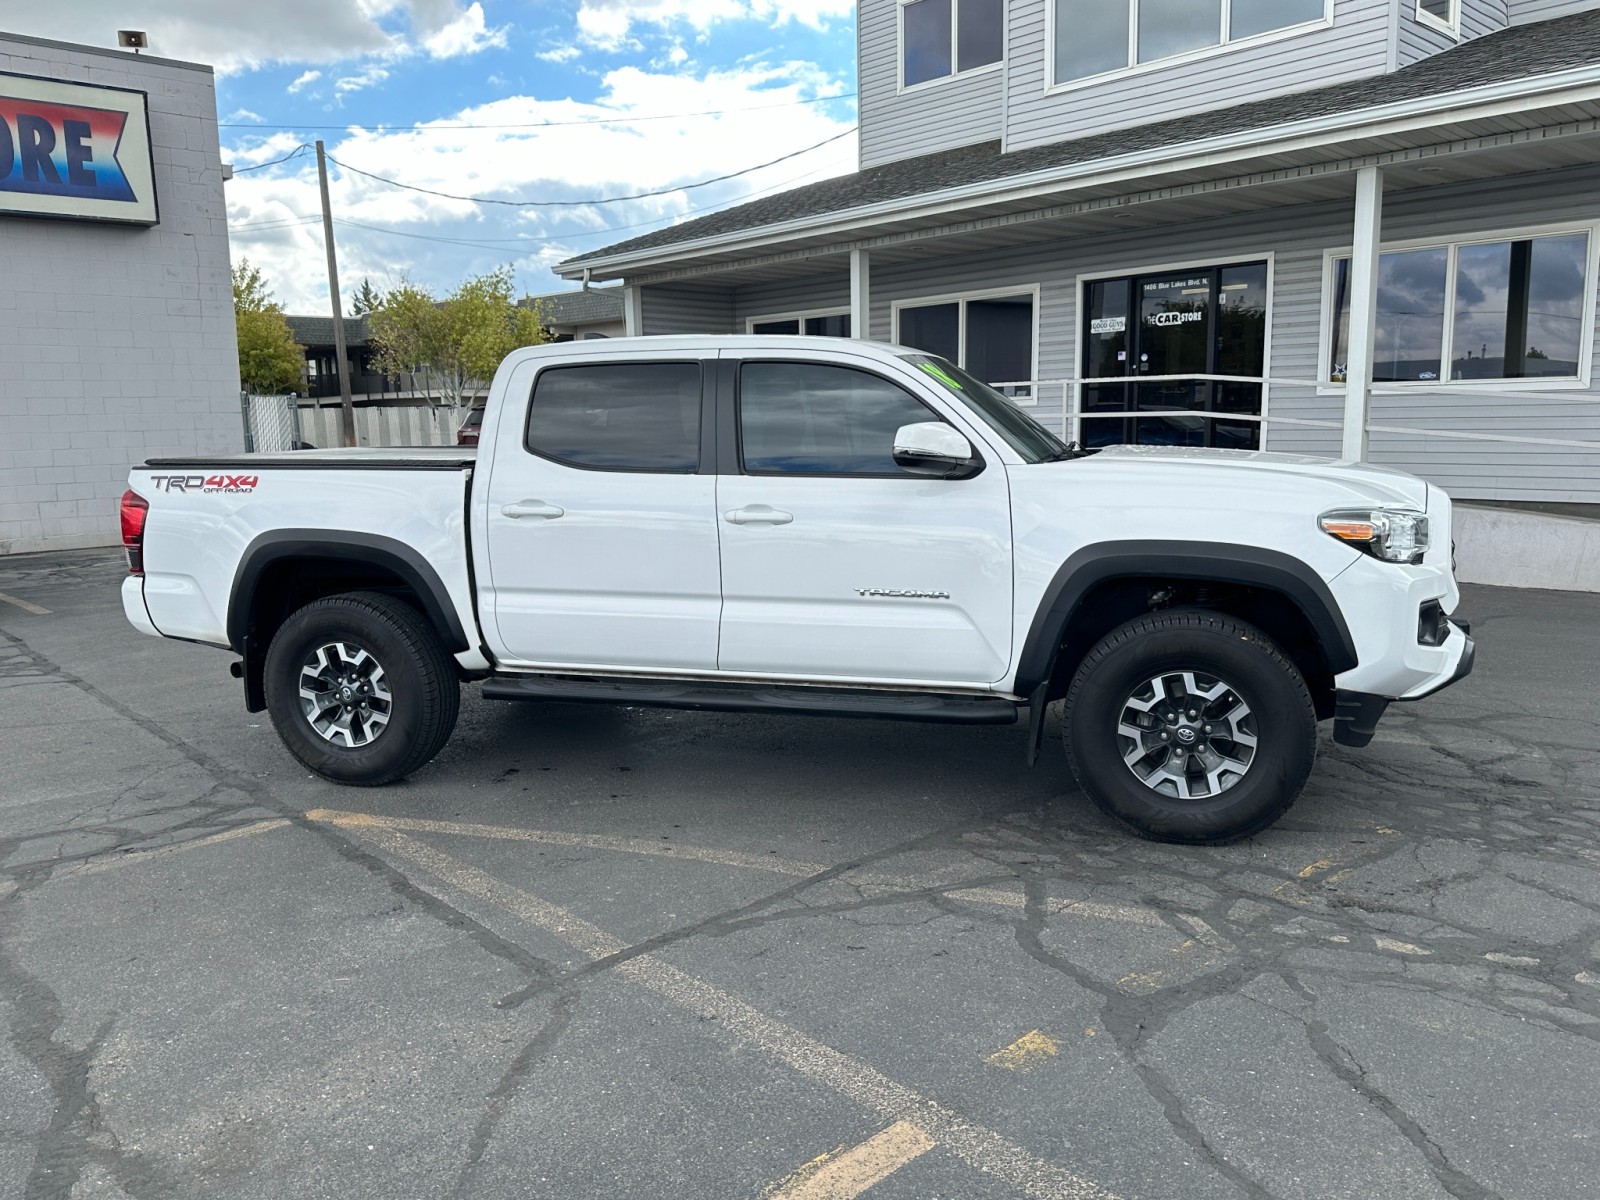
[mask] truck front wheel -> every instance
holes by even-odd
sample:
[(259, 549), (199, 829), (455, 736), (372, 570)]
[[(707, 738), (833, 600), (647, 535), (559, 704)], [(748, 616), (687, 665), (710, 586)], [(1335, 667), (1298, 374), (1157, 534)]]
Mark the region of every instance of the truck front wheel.
[(429, 761), (449, 739), (459, 712), (459, 684), (454, 664), (423, 617), (401, 601), (379, 593), (357, 592), (320, 599), (292, 613), (273, 637), (266, 656), (264, 678), (268, 708), (275, 727), (287, 749), (312, 772), (339, 784), (374, 787), (399, 780)]
[(1089, 652), (1078, 669), (1066, 701), (1064, 735), (1069, 762), (1084, 791), (1106, 813), (1148, 839), (1177, 843), (1218, 844), (1249, 836), (1271, 826), (1294, 802), (1311, 772), (1316, 753), (1316, 714), (1298, 667), (1260, 629), (1224, 614), (1203, 610), (1174, 610), (1148, 614), (1113, 631)]

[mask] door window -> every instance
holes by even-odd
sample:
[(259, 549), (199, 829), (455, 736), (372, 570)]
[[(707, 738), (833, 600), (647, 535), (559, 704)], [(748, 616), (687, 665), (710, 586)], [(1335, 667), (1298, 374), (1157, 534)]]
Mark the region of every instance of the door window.
[(893, 461), (895, 433), (904, 425), (938, 420), (938, 416), (896, 384), (865, 371), (819, 363), (787, 362), (745, 362), (739, 373), (739, 407), (741, 450), (746, 474), (913, 477)]
[(701, 365), (696, 362), (590, 364), (545, 369), (537, 378), (530, 406), (526, 440), (527, 448), (535, 454), (577, 467), (596, 470), (690, 474), (698, 469), (700, 457), (702, 396)]

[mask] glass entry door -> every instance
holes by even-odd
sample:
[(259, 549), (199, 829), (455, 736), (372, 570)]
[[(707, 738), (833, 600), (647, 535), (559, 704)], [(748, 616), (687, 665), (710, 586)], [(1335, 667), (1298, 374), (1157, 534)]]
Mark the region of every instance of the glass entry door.
[[(1259, 424), (1198, 415), (1206, 412), (1260, 415), (1265, 357), (1267, 264), (1251, 263), (1090, 282), (1086, 288), (1083, 378), (1114, 381), (1082, 386), (1082, 441), (1089, 446), (1124, 444), (1258, 449), (1260, 444)], [(1244, 376), (1249, 382), (1219, 383), (1204, 376)], [(1086, 417), (1092, 413), (1127, 413), (1124, 419)], [(1139, 416), (1139, 414), (1195, 412), (1197, 416)]]

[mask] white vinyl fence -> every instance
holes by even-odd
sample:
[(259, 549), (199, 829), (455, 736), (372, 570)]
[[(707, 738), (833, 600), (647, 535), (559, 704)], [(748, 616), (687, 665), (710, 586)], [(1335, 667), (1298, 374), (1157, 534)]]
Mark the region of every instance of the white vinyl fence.
[[(457, 427), (466, 412), (433, 406), (402, 405), (398, 406), (356, 406), (354, 413), (358, 445), (364, 446), (399, 447), (416, 446), (447, 446), (456, 444)], [(323, 406), (302, 403), (298, 411), (302, 443), (319, 448), (335, 448), (343, 446), (342, 412), (339, 405)]]

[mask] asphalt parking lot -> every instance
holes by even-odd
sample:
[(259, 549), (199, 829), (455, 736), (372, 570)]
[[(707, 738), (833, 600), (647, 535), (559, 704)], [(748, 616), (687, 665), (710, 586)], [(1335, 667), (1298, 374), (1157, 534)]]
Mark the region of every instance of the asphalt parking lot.
[(1600, 1195), (1600, 610), (1594, 596), (1465, 588), (1480, 645), (1479, 673), (1453, 691), (1394, 712), (1371, 748), (1353, 752), (1327, 742), (1309, 790), (1280, 826), (1242, 846), (1195, 850), (1141, 844), (1108, 825), (1075, 789), (1056, 746), (1034, 771), (1023, 766), (1025, 731), (486, 702), (469, 692), (456, 738), (433, 765), (392, 789), (339, 789), (309, 776), (282, 751), (265, 717), (246, 714), (224, 652), (137, 636), (120, 617), (118, 555), (89, 552), (0, 560), (0, 1104), (0, 1197), (686, 1197), (725, 1200), (1072, 1198), (1574, 1198)]

